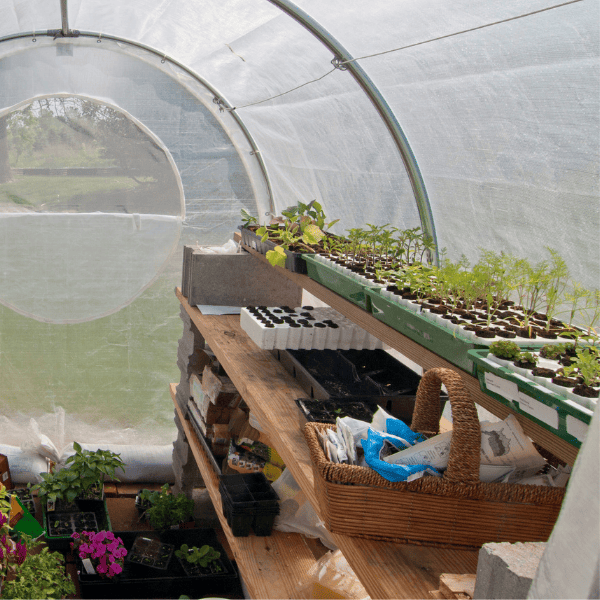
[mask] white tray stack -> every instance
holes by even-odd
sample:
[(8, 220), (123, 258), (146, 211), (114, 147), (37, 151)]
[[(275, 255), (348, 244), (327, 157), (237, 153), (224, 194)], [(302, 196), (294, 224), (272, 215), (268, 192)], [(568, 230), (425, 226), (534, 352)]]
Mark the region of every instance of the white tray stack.
[(241, 326), (251, 339), (262, 349), (343, 349), (374, 349), (383, 348), (382, 342), (330, 307), (314, 308), (310, 306), (291, 308), (286, 306), (274, 307), (242, 307), (240, 318)]

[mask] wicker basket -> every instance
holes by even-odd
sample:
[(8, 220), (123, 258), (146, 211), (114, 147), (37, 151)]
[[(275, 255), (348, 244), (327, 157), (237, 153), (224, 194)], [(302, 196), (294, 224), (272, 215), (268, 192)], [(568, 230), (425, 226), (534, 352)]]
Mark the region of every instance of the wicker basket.
[(444, 547), (478, 547), (487, 542), (545, 541), (551, 532), (561, 507), (565, 489), (540, 486), (479, 482), (479, 465), (481, 434), (475, 405), (464, 388), (459, 374), (452, 370), (439, 368), (426, 371), (420, 383), (413, 418), (413, 430), (430, 434), (439, 432), (439, 394), (442, 382), (447, 387), (453, 415), (453, 430), (448, 467), (443, 477), (424, 477), (414, 481), (394, 483), (388, 481), (369, 468), (333, 463), (326, 458), (316, 433), (335, 426), (318, 423), (307, 423), (304, 431), (311, 455), (321, 516), (328, 530), (347, 536)]

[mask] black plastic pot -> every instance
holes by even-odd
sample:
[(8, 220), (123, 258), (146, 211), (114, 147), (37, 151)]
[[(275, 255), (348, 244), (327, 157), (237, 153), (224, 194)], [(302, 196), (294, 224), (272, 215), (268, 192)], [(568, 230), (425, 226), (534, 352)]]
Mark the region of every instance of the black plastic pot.
[(257, 536), (267, 536), (271, 535), (274, 520), (279, 512), (279, 498), (264, 475), (260, 473), (251, 474), (225, 475), (221, 478), (219, 486), (224, 514), (235, 537), (245, 537), (249, 535), (251, 528)]

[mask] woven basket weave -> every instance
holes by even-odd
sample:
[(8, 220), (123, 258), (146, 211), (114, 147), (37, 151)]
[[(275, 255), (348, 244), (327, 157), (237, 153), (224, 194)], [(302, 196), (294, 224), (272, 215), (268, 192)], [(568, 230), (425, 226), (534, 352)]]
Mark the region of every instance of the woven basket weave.
[(426, 371), (419, 385), (412, 426), (413, 430), (432, 435), (439, 432), (439, 395), (442, 382), (447, 388), (453, 416), (453, 430), (448, 467), (443, 477), (425, 477), (409, 482), (389, 482), (370, 468), (329, 462), (322, 449), (316, 432), (336, 427), (328, 424), (307, 423), (304, 431), (312, 459), (321, 516), (328, 530), (347, 536), (444, 547), (478, 547), (488, 542), (546, 541), (559, 513), (565, 489), (530, 485), (479, 482), (481, 432), (475, 405), (462, 383), (460, 375), (453, 370), (439, 368)]

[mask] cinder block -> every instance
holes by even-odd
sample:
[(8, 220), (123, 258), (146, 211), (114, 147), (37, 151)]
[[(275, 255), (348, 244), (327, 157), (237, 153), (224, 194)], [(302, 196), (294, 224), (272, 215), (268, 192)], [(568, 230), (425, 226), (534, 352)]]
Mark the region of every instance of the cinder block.
[(276, 268), (255, 259), (244, 251), (237, 254), (206, 254), (202, 246), (184, 246), (182, 292), (191, 305), (245, 306), (250, 305), (280, 305), (297, 306), (301, 304), (302, 290), (294, 283), (278, 272)]
[(512, 599), (517, 600), (526, 598), (533, 579), (546, 546), (544, 542), (532, 542), (522, 543), (518, 542), (513, 544), (509, 543), (490, 543), (483, 545), (479, 553), (476, 582), (473, 596), (474, 600), (485, 599)]

